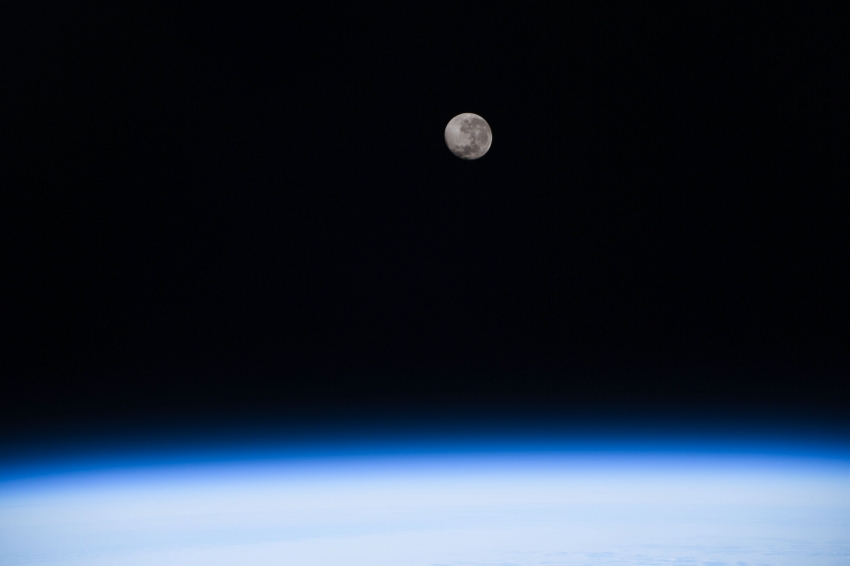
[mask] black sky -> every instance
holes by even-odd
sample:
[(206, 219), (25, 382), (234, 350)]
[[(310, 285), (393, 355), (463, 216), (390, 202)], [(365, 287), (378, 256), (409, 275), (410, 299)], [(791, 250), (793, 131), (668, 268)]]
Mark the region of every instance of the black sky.
[[(673, 12), (595, 3), (541, 9), (497, 4), (482, 8), (319, 6), (311, 2), (183, 12), (142, 2), (115, 2), (106, 10), (32, 1), (9, 21), (2, 58), (4, 103), (3, 238), (0, 411), (7, 431), (23, 423), (64, 423), (99, 417), (143, 418), (154, 414), (283, 414), (298, 407), (571, 406), (794, 408), (846, 411), (848, 405), (850, 288), (848, 142), (850, 78), (846, 33), (839, 14), (684, 6)], [(446, 122), (462, 111), (483, 115), (495, 132), (492, 150), (478, 162), (463, 162), (446, 150), (442, 137)]]

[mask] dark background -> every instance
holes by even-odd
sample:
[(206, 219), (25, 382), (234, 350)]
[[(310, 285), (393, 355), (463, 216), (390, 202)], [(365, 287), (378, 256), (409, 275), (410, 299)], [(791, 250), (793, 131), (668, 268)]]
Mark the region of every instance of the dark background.
[[(3, 75), (2, 268), (0, 314), (0, 420), (7, 432), (25, 425), (63, 426), (87, 420), (270, 414), (309, 410), (473, 407), (574, 408), (792, 410), (847, 412), (850, 359), (850, 221), (847, 135), (850, 70), (840, 13), (683, 7), (665, 12), (598, 3), (535, 9), (504, 4), (377, 8), (286, 2), (275, 8), (181, 11), (144, 2), (117, 2), (97, 9), (33, 1), (4, 24)], [(443, 145), (445, 123), (461, 111), (483, 115), (495, 132), (492, 150), (478, 162), (459, 161)]]

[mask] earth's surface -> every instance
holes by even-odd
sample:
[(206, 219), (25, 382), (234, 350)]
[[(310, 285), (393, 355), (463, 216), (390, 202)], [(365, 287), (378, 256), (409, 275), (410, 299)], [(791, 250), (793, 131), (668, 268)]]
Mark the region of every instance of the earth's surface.
[(38, 564), (63, 566), (210, 565), (386, 566), (517, 565), (837, 566), (850, 564), (850, 464), (844, 459), (786, 455), (597, 452), (571, 453), (508, 452), (296, 457), (290, 456), (169, 464), (104, 465), (6, 476), (0, 483), (0, 564)]

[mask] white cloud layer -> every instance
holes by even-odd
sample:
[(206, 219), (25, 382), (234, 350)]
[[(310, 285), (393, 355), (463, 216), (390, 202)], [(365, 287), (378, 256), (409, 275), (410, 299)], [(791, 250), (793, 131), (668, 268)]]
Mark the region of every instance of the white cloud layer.
[(850, 563), (850, 465), (846, 462), (796, 458), (659, 454), (509, 455), (474, 455), (291, 459), (93, 471), (0, 483), (0, 564), (101, 565), (277, 565), (418, 566), (476, 564), (506, 565), (629, 564), (771, 565), (830, 566)]

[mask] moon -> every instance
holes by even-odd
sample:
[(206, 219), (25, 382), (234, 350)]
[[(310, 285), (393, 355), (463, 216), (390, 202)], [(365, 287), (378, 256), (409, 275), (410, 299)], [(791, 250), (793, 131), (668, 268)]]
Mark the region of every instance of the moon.
[(447, 125), (445, 131), (445, 139), (448, 149), (459, 158), (467, 160), (474, 160), (480, 158), (488, 152), (492, 142), (492, 132), (487, 122), (481, 117), (472, 113), (463, 113), (454, 117)]

